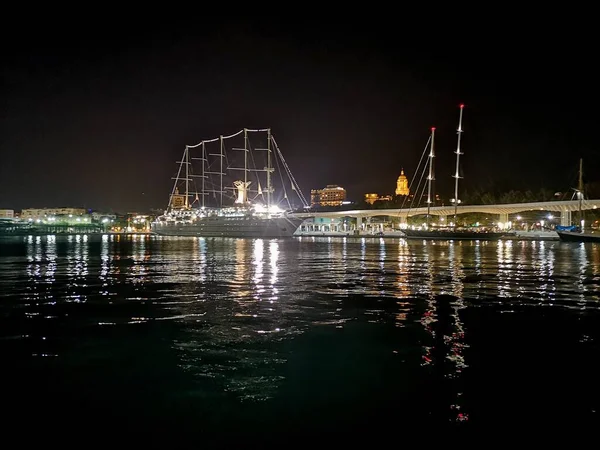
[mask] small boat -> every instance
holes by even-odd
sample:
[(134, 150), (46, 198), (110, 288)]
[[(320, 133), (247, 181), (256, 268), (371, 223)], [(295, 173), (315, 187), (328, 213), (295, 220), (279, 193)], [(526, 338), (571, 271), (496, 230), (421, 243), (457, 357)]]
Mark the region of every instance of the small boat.
[(588, 233), (573, 231), (562, 231), (556, 230), (557, 233), (562, 241), (569, 242), (600, 242), (600, 234), (596, 233)]
[[(580, 227), (575, 225), (576, 226), (557, 226), (555, 230), (561, 241), (570, 242), (600, 242), (600, 233), (586, 232)], [(583, 172), (583, 160), (580, 158), (579, 179), (578, 188), (574, 190), (579, 201), (578, 216), (581, 221), (582, 215), (582, 202), (584, 197)]]
[[(509, 233), (499, 232), (487, 230), (475, 230), (468, 228), (459, 228), (455, 226), (439, 228), (429, 228), (430, 208), (432, 201), (432, 180), (434, 179), (433, 168), (435, 128), (431, 128), (431, 132), (428, 161), (428, 168), (429, 172), (427, 178), (428, 183), (427, 202), (427, 227), (419, 229), (405, 229), (401, 230), (404, 234), (406, 238), (421, 239), (460, 240), (498, 240)], [(460, 177), (459, 172), (459, 164), (461, 152), (461, 145), (462, 123), (464, 104), (460, 104), (460, 109), (459, 122), (457, 130), (457, 148), (455, 152), (456, 156), (456, 171), (454, 176), (455, 180), (455, 189), (453, 202), (455, 207), (454, 215), (456, 218), (458, 205), (461, 201), (458, 198), (458, 181)]]

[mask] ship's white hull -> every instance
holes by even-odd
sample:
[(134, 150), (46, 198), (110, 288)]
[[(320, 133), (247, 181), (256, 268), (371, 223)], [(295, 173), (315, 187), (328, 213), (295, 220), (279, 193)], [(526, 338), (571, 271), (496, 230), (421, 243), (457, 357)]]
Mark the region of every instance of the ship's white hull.
[(200, 219), (192, 223), (172, 222), (156, 222), (152, 224), (152, 231), (156, 234), (166, 236), (188, 236), (211, 237), (254, 238), (273, 238), (292, 237), (294, 233), (303, 221), (302, 219), (283, 217), (267, 219), (252, 217), (215, 217)]

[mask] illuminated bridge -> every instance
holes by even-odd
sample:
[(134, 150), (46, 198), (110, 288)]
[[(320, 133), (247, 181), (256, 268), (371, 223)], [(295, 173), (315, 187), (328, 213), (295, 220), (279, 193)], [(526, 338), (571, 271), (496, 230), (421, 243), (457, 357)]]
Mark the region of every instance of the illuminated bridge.
[[(555, 201), (509, 204), (485, 205), (463, 205), (457, 207), (457, 214), (478, 213), (494, 214), (499, 216), (498, 222), (504, 223), (509, 221), (509, 215), (529, 211), (545, 211), (560, 214), (560, 224), (568, 226), (572, 223), (572, 213), (579, 211), (580, 206), (582, 211), (600, 208), (600, 199), (594, 200), (583, 200)], [(408, 217), (427, 214), (427, 207), (420, 208), (388, 209), (356, 210), (342, 211), (296, 213), (292, 215), (301, 218), (341, 218), (346, 217), (355, 218), (357, 222), (357, 228), (359, 228), (363, 219), (379, 216), (389, 216), (392, 220), (396, 219), (401, 223), (406, 223)], [(455, 208), (454, 205), (430, 207), (430, 214), (445, 219), (454, 216)]]

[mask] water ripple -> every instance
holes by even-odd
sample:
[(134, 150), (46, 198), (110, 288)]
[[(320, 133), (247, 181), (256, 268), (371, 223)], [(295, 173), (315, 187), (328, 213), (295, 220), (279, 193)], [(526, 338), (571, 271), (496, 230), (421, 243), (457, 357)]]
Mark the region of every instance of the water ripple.
[[(291, 356), (289, 344), (319, 326), (341, 331), (353, 323), (389, 325), (408, 334), (414, 347), (394, 348), (394, 355), (418, 354), (419, 365), (424, 371), (442, 358), (448, 379), (459, 379), (469, 366), (465, 353), (469, 349), (461, 316), (470, 310), (493, 309), (512, 315), (530, 308), (584, 312), (597, 311), (600, 304), (600, 252), (596, 245), (568, 245), (558, 242), (410, 242), (401, 239), (307, 238), (292, 240), (264, 240), (103, 236), (99, 239), (85, 236), (54, 237), (18, 237), (0, 243), (0, 342), (4, 349), (13, 342), (23, 343), (15, 351), (35, 357), (50, 356), (68, 361), (80, 357), (104, 359), (115, 357), (107, 354), (102, 342), (113, 342), (119, 336), (127, 336), (128, 342), (152, 335), (153, 344), (174, 354), (179, 369), (200, 383), (209, 380), (223, 392), (243, 400), (266, 400), (275, 397), (286, 381), (285, 366)], [(462, 392), (458, 388), (452, 406), (454, 420), (463, 421), (469, 417), (462, 405)], [(145, 342), (134, 350), (116, 347), (116, 351), (135, 358), (135, 351), (152, 351)], [(594, 337), (586, 333), (577, 338), (583, 345), (594, 341)]]

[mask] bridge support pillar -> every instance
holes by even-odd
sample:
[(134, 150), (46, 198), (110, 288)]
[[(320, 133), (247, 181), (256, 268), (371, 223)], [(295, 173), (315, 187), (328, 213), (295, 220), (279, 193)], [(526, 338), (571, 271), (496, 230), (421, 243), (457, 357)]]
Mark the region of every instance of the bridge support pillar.
[(362, 231), (362, 217), (358, 216), (357, 218), (356, 216), (356, 230)]
[(560, 223), (563, 226), (570, 226), (572, 218), (571, 217), (571, 211), (567, 210), (563, 210), (562, 212), (561, 210)]
[(499, 215), (499, 221), (500, 223), (504, 223), (508, 222), (509, 216), (509, 214), (507, 213), (502, 213), (500, 214)]

